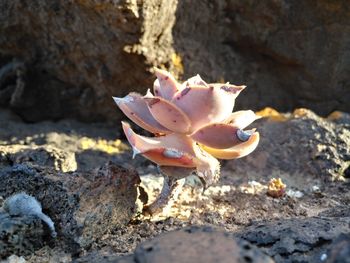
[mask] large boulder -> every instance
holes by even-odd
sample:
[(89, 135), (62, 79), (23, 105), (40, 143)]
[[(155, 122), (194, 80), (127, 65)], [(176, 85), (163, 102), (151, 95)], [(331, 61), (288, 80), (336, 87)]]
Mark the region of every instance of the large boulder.
[(350, 111), (350, 95), (348, 91), (350, 83), (350, 15), (348, 2), (343, 0), (300, 1), (274, 0), (261, 1), (257, 0), (247, 1), (234, 0), (224, 1), (202, 1), (194, 7), (192, 1), (179, 1), (176, 16), (177, 20), (173, 30), (174, 34), (174, 49), (182, 55), (186, 77), (198, 72), (213, 81), (218, 80), (230, 81), (234, 83), (248, 85), (247, 90), (242, 93), (238, 102), (238, 107), (259, 108), (267, 105), (275, 107), (282, 111), (286, 111), (300, 106), (310, 108), (322, 115), (327, 114), (336, 109), (344, 111)]
[(174, 0), (168, 1), (157, 0), (139, 1), (107, 1), (95, 0), (81, 1), (35, 0), (28, 3), (18, 0), (2, 0), (0, 5), (0, 106), (11, 108), (28, 121), (74, 117), (90, 120), (113, 118), (121, 116), (113, 105), (111, 95), (122, 96), (131, 90), (143, 93), (152, 85), (152, 66), (167, 67), (177, 75), (184, 71), (184, 78), (200, 72), (209, 81), (230, 81), (237, 84), (246, 84), (250, 87), (241, 96), (237, 106), (257, 109), (267, 105), (276, 107), (283, 111), (299, 106), (311, 108), (320, 114), (327, 114), (335, 109), (350, 111), (350, 94), (347, 90), (350, 78), (350, 28), (349, 24), (350, 14), (347, 1), (342, 0), (328, 1), (288, 1), (284, 0), (250, 1), (202, 1), (198, 3)]
[(0, 4), (0, 74), (0, 104), (13, 109), (28, 121), (35, 121), (46, 118), (57, 119), (64, 117), (78, 117), (90, 120), (111, 116), (116, 113), (111, 96), (124, 94), (133, 89), (143, 90), (153, 82), (148, 71), (154, 65), (161, 65), (170, 61), (173, 50), (171, 46), (171, 29), (175, 19), (176, 1), (153, 0), (149, 1), (102, 1), (98, 0), (80, 1), (45, 1), (37, 0), (27, 3), (19, 0), (11, 1), (4, 0)]

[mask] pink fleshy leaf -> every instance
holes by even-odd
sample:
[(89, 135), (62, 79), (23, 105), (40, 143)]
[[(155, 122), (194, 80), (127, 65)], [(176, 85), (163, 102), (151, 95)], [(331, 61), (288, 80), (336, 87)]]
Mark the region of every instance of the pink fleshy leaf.
[(131, 93), (123, 98), (113, 97), (114, 100), (118, 106), (123, 112), (126, 116), (138, 125), (143, 128), (153, 133), (170, 133), (170, 131), (166, 128), (157, 122), (155, 118), (152, 115), (148, 108), (147, 104), (141, 95), (136, 93)]
[(239, 128), (242, 129), (246, 128), (248, 126), (256, 120), (261, 118), (261, 117), (256, 115), (252, 110), (244, 110), (240, 111), (234, 112), (223, 122)]
[(215, 124), (210, 124), (203, 127), (198, 130), (193, 134), (191, 136), (192, 139), (201, 144), (211, 147), (221, 149), (229, 148), (237, 145), (248, 140), (251, 135), (254, 131), (244, 131), (238, 128), (228, 124), (220, 123), (213, 123)]
[(209, 146), (201, 145), (201, 146), (204, 150), (216, 158), (223, 159), (235, 159), (243, 157), (249, 154), (255, 150), (258, 145), (260, 137), (259, 133), (258, 132), (254, 132), (250, 137), (248, 141), (227, 149), (219, 149), (208, 147)]
[(167, 100), (171, 100), (176, 92), (177, 92), (180, 85), (171, 74), (167, 71), (156, 68), (155, 69), (155, 73), (157, 77), (157, 79), (154, 83), (154, 92), (155, 96), (159, 96)]
[(191, 124), (189, 119), (184, 112), (172, 103), (162, 98), (158, 97), (153, 98), (144, 98), (148, 106), (149, 110), (155, 119), (162, 125), (168, 129), (175, 132), (182, 133), (188, 133)]
[(180, 89), (183, 89), (187, 87), (188, 86), (208, 86), (208, 84), (201, 78), (199, 74), (197, 74), (197, 75), (190, 78), (183, 83), (182, 83), (181, 87), (183, 87)]
[(157, 78), (154, 82), (153, 87), (153, 92), (155, 96), (160, 96), (161, 98), (160, 84), (158, 79)]
[(126, 136), (133, 149), (134, 155), (138, 154), (142, 154), (143, 156), (161, 166), (163, 166), (196, 167), (195, 158), (195, 153), (193, 149), (193, 142), (188, 136), (174, 133), (163, 136), (155, 137), (150, 138), (136, 134), (131, 128), (129, 124), (122, 122), (123, 129)]
[(232, 112), (234, 105), (235, 99), (244, 88), (244, 86), (237, 86), (225, 84), (209, 84), (209, 87), (201, 86), (189, 86), (181, 91), (177, 92), (172, 100), (172, 102), (185, 112), (184, 113), (189, 117), (192, 125), (190, 131), (195, 131), (201, 127), (208, 124), (225, 120)]

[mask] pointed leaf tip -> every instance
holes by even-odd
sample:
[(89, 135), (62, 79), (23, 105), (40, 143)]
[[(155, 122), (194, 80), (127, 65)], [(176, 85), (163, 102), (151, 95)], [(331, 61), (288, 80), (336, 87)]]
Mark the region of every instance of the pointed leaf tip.
[(178, 90), (180, 86), (180, 85), (175, 79), (173, 75), (169, 72), (158, 68), (154, 68), (155, 76), (156, 74), (157, 79), (154, 83), (154, 87), (153, 88), (156, 96), (159, 96), (167, 100), (171, 100), (174, 95)]
[(126, 103), (133, 102), (134, 100), (134, 98), (132, 96), (128, 95), (127, 96), (120, 98), (122, 97), (112, 97), (117, 105), (120, 105), (122, 103)]
[(238, 111), (231, 113), (231, 115), (223, 122), (229, 124), (238, 128), (243, 129), (250, 125), (251, 123), (260, 118), (260, 116), (258, 116), (251, 110), (240, 110), (242, 111)]
[(153, 98), (154, 96), (150, 90), (151, 89), (147, 89), (146, 95), (143, 97), (148, 98)]
[(254, 130), (248, 130), (246, 131), (239, 129), (236, 132), (237, 137), (241, 142), (245, 142), (248, 141), (251, 136), (254, 132)]
[(221, 84), (222, 86), (221, 85), (220, 89), (230, 93), (234, 94), (238, 96), (238, 95), (242, 90), (246, 88), (246, 86), (244, 85), (238, 86), (231, 84)]
[(131, 93), (123, 98), (113, 97), (114, 101), (115, 101), (122, 112), (130, 119), (135, 123), (141, 127), (153, 133), (169, 133), (170, 131), (166, 128), (157, 122), (155, 118), (154, 118), (149, 110), (146, 102), (143, 97), (139, 94), (135, 93)]
[(201, 78), (199, 74), (196, 75), (186, 80), (182, 85), (182, 89), (186, 88), (188, 86), (193, 85), (208, 86), (208, 84)]
[(195, 154), (193, 148), (193, 141), (185, 135), (175, 134), (176, 133), (158, 137), (147, 137), (136, 134), (131, 128), (129, 124), (122, 122), (123, 129), (126, 136), (133, 149), (133, 158), (138, 154), (142, 154), (146, 158), (160, 165), (174, 166), (187, 167), (196, 167), (195, 158)]
[(132, 154), (132, 158), (133, 160), (136, 156), (137, 155), (141, 153), (141, 151), (136, 148), (137, 147), (132, 146), (133, 153)]
[(232, 147), (240, 144), (247, 141), (254, 132), (254, 130), (249, 131), (244, 131), (236, 127), (229, 124), (221, 123), (215, 123), (204, 126), (191, 135), (192, 139), (201, 144), (214, 148), (220, 149), (224, 149)]

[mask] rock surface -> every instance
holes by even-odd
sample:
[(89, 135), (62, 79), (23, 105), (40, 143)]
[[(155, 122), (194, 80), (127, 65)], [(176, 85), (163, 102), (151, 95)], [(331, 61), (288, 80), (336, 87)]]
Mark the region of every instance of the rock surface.
[(170, 61), (173, 53), (171, 29), (175, 19), (176, 0), (168, 1), (155, 0), (147, 1), (112, 1), (102, 2), (98, 0), (80, 1), (43, 1), (37, 0), (27, 3), (17, 1), (1, 1), (0, 6), (0, 47), (0, 63), (2, 67), (0, 73), (0, 103), (16, 111), (27, 121), (37, 121), (43, 119), (59, 119), (63, 117), (77, 117), (88, 120), (92, 120), (115, 115), (115, 110), (111, 96), (126, 94), (129, 89), (145, 90), (145, 86), (149, 86), (153, 83), (148, 70), (154, 65), (161, 65)]
[(336, 180), (343, 180), (347, 177), (346, 172), (349, 168), (350, 154), (350, 120), (345, 119), (348, 114), (342, 113), (336, 113), (337, 117), (334, 121), (331, 116), (328, 119), (322, 118), (309, 110), (303, 109), (297, 109), (291, 114), (276, 114), (260, 121), (255, 124), (261, 134), (261, 140), (259, 145), (255, 152), (243, 159), (239, 159), (232, 162), (227, 163), (235, 175), (245, 176), (247, 178), (252, 178), (258, 175), (269, 178), (276, 177), (281, 177), (289, 186), (300, 187), (309, 187), (310, 191), (313, 186), (321, 186), (324, 182)]
[(185, 70), (185, 77), (199, 73), (212, 80), (222, 80), (249, 86), (237, 102), (238, 107), (258, 109), (268, 106), (275, 107), (282, 111), (292, 110), (296, 107), (305, 107), (310, 108), (322, 115), (328, 114), (335, 110), (350, 111), (350, 95), (348, 91), (350, 83), (350, 9), (347, 1), (341, 0), (330, 1), (323, 0), (315, 2), (310, 0), (304, 1), (270, 0), (264, 1), (254, 0), (246, 2), (238, 0), (220, 1), (208, 1), (203, 1), (194, 8), (192, 1), (179, 1), (176, 13), (176, 22), (173, 30), (175, 50), (181, 54)]
[[(340, 233), (349, 233), (349, 229), (350, 217), (336, 220), (335, 218), (319, 218), (297, 219), (285, 219), (268, 222), (257, 222), (245, 229), (239, 236), (262, 249), (266, 253), (274, 258), (278, 262), (317, 262), (321, 261), (322, 255), (327, 253), (327, 248), (337, 237)], [(339, 249), (342, 252), (342, 243), (337, 241), (333, 246), (333, 250)]]
[[(7, 111), (0, 111), (0, 167), (5, 167), (17, 164), (27, 164), (36, 166), (49, 167), (61, 172), (90, 171), (102, 165), (111, 160), (112, 154), (122, 153), (129, 147), (118, 139), (114, 139), (121, 136), (116, 125), (111, 126), (102, 124), (85, 124), (74, 121), (44, 122), (33, 124), (28, 124), (24, 123), (17, 117)], [(121, 165), (125, 165), (125, 162), (118, 162), (118, 158), (113, 158), (113, 162), (117, 162)]]
[(0, 211), (0, 259), (7, 257), (13, 254), (26, 255), (30, 255), (37, 249), (43, 246), (44, 242), (44, 231), (43, 226), (40, 219), (36, 218), (32, 216), (18, 217), (13, 217), (6, 213), (7, 212)]
[[(53, 219), (57, 227), (58, 237), (54, 242), (45, 231), (37, 241), (43, 240), (42, 248), (35, 248), (32, 254), (24, 256), (28, 262), (133, 262), (139, 250), (140, 261), (151, 257), (166, 257), (170, 246), (173, 250), (187, 248), (186, 242), (196, 238), (180, 229), (195, 225), (219, 228), (227, 234), (204, 233), (201, 229), (198, 235), (218, 235), (222, 238), (243, 238), (252, 245), (251, 251), (264, 252), (277, 263), (296, 260), (319, 263), (322, 256), (331, 262), (335, 255), (347, 255), (345, 239), (334, 242), (342, 234), (349, 235), (350, 200), (349, 183), (349, 138), (350, 118), (348, 114), (338, 112), (325, 119), (303, 108), (289, 114), (280, 114), (269, 110), (258, 113), (267, 116), (254, 125), (261, 133), (261, 143), (253, 154), (242, 159), (222, 162), (222, 175), (218, 184), (210, 187), (203, 193), (201, 184), (193, 177), (187, 179), (187, 183), (179, 195), (179, 199), (170, 210), (153, 217), (133, 216), (138, 207), (135, 203), (139, 181), (135, 169), (141, 178), (141, 185), (150, 203), (161, 187), (161, 178), (157, 177), (155, 167), (142, 157), (131, 158), (131, 150), (122, 142), (115, 139), (120, 136), (114, 128), (106, 124), (86, 124), (75, 121), (44, 122), (33, 124), (25, 124), (10, 114), (0, 111), (0, 201), (17, 191), (25, 191), (34, 196), (42, 203), (44, 212)], [(286, 185), (286, 194), (275, 199), (267, 194), (268, 184), (272, 177), (281, 178)], [(160, 235), (170, 231), (181, 236), (181, 242), (172, 243), (172, 235)], [(146, 251), (147, 244), (151, 244), (153, 251)], [(45, 225), (39, 224), (38, 229), (45, 229)]]
[(341, 234), (334, 240), (327, 254), (327, 262), (338, 263), (349, 263), (350, 261), (350, 235), (348, 234)]
[(124, 96), (129, 90), (145, 93), (154, 80), (150, 73), (152, 66), (166, 67), (176, 74), (184, 73), (183, 78), (199, 73), (209, 81), (230, 81), (236, 84), (245, 84), (249, 86), (238, 102), (238, 107), (259, 109), (268, 105), (283, 111), (302, 106), (310, 108), (323, 116), (335, 110), (349, 111), (350, 95), (347, 91), (350, 84), (350, 15), (348, 2), (344, 0), (330, 0), (293, 2), (282, 0), (255, 1), (243, 2), (238, 0), (222, 1), (203, 1), (195, 6), (191, 1), (163, 0), (133, 1), (112, 1), (102, 2), (98, 0), (80, 1), (32, 1), (28, 3), (18, 0), (3, 0), (0, 4), (0, 105), (12, 109), (28, 121), (69, 117), (79, 118), (90, 121), (117, 117), (118, 113), (110, 96)]
[(141, 243), (136, 249), (133, 254), (125, 257), (116, 257), (97, 255), (88, 255), (87, 257), (79, 259), (75, 262), (89, 262), (96, 261), (105, 263), (109, 262), (128, 263), (144, 263), (148, 262), (161, 263), (159, 262), (190, 263), (200, 262), (207, 263), (215, 262), (250, 263), (270, 263), (274, 262), (271, 258), (262, 252), (256, 247), (241, 239), (236, 238), (230, 233), (207, 226), (193, 226), (163, 234), (151, 240)]
[(235, 263), (242, 262), (261, 262), (272, 263), (273, 260), (253, 246), (241, 240), (235, 240), (232, 235), (224, 232), (216, 231), (209, 227), (190, 227), (182, 230), (168, 233), (160, 236), (152, 240), (139, 245), (134, 254), (134, 262), (141, 262), (139, 263), (152, 262), (157, 263), (169, 261), (178, 263), (183, 262), (230, 262)]
[(5, 198), (15, 193), (24, 192), (33, 196), (41, 203), (44, 212), (54, 221), (59, 239), (65, 240), (67, 247), (72, 253), (76, 253), (79, 249), (88, 247), (91, 243), (100, 238), (107, 232), (116, 227), (126, 225), (136, 212), (137, 187), (140, 182), (138, 176), (135, 172), (129, 171), (118, 166), (108, 163), (93, 173), (75, 174), (70, 174), (58, 173), (47, 168), (32, 167), (25, 165), (15, 165), (11, 167), (0, 171), (0, 195)]

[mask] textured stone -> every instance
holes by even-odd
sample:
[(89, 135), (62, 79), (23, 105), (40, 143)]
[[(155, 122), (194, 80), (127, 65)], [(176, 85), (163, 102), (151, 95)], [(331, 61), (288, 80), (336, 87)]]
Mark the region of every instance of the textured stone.
[[(295, 218), (293, 219), (287, 219), (275, 220), (268, 222), (258, 222), (254, 223), (241, 232), (238, 236), (261, 248), (264, 252), (271, 256), (278, 262), (320, 262), (321, 257), (326, 251), (332, 241), (341, 233), (350, 233), (349, 225), (350, 218), (344, 218), (335, 220), (335, 218), (313, 218), (299, 219)], [(343, 245), (340, 241), (338, 245), (334, 245), (334, 250), (343, 251)], [(345, 249), (343, 253), (347, 253)]]
[(115, 255), (107, 253), (105, 254), (94, 252), (96, 253), (90, 253), (84, 256), (74, 260), (73, 263), (88, 263), (92, 262), (105, 263), (135, 263), (133, 255), (122, 257)]
[(176, 0), (168, 1), (155, 0), (147, 1), (102, 1), (98, 0), (80, 1), (45, 1), (37, 0), (26, 3), (20, 0), (10, 1), (0, 2), (0, 47), (0, 63), (4, 74), (0, 74), (0, 104), (10, 107), (28, 121), (35, 121), (43, 119), (58, 119), (64, 117), (78, 117), (89, 120), (116, 115), (112, 95), (125, 95), (129, 89), (145, 91), (145, 85), (149, 86), (153, 82), (148, 71), (154, 65), (159, 65), (169, 62), (173, 53), (171, 29), (175, 19)]
[(195, 5), (190, 1), (179, 1), (174, 28), (174, 48), (182, 56), (185, 70), (185, 78), (198, 72), (204, 75), (205, 79), (230, 81), (237, 84), (244, 84), (249, 86), (242, 94), (238, 103), (238, 107), (258, 109), (268, 105), (283, 111), (291, 110), (297, 107), (305, 107), (310, 108), (323, 115), (337, 109), (344, 111), (350, 111), (350, 95), (348, 91), (350, 83), (350, 10), (347, 0), (323, 0), (315, 2), (310, 0), (304, 1), (270, 0), (264, 1), (255, 0), (249, 1), (232, 0), (226, 1), (217, 1), (205, 0)]
[(219, 231), (212, 228), (203, 226), (204, 227), (190, 227), (177, 231), (167, 233), (157, 237), (152, 240), (143, 243), (135, 250), (134, 257), (135, 262), (143, 263), (150, 262), (158, 263), (163, 262), (174, 262), (178, 263), (183, 262), (233, 262), (273, 262), (273, 260), (267, 256), (258, 249), (241, 240), (235, 240), (231, 234)]
[[(349, 165), (350, 133), (348, 127), (350, 123), (348, 119), (344, 118), (336, 121), (322, 118), (311, 111), (303, 109), (298, 109), (292, 114), (286, 114), (258, 121), (254, 126), (261, 134), (261, 140), (259, 145), (253, 153), (243, 159), (238, 159), (227, 163), (233, 173), (247, 178), (262, 177), (266, 178), (277, 177), (281, 177), (288, 187), (295, 187), (303, 189), (311, 188), (315, 185), (321, 185), (324, 180), (345, 180), (346, 176), (346, 171)], [(344, 113), (342, 115), (349, 115)]]
[(16, 255), (11, 255), (11, 256), (6, 259), (7, 260), (2, 261), (2, 263), (26, 263), (26, 261), (23, 257), (19, 257)]
[(5, 212), (0, 211), (0, 259), (3, 259), (13, 254), (24, 255), (28, 255), (34, 252), (34, 250), (39, 248), (43, 246), (44, 242), (44, 229), (40, 219), (33, 216), (25, 216), (21, 217), (17, 216), (11, 216)]
[(350, 234), (342, 234), (334, 240), (328, 251), (328, 253), (326, 253), (327, 259), (326, 263), (349, 263), (350, 261)]
[(58, 238), (63, 238), (70, 250), (75, 250), (81, 247), (87, 247), (94, 241), (113, 228), (127, 224), (136, 211), (137, 186), (140, 182), (138, 175), (132, 171), (124, 169), (109, 163), (94, 172), (81, 174), (76, 173), (72, 174), (58, 173), (53, 170), (36, 167), (32, 167), (25, 165), (18, 165), (0, 170), (0, 195), (6, 198), (11, 195), (18, 192), (25, 192), (33, 196), (41, 203), (44, 213), (48, 215), (54, 222), (58, 233)]
[(150, 73), (152, 66), (165, 66), (177, 74), (184, 70), (184, 78), (199, 73), (206, 79), (213, 81), (219, 80), (248, 85), (237, 105), (246, 108), (258, 109), (267, 105), (285, 111), (301, 106), (310, 108), (323, 115), (335, 110), (350, 111), (350, 94), (348, 90), (350, 79), (350, 17), (349, 6), (346, 0), (299, 1), (292, 2), (285, 0), (250, 1), (228, 0), (206, 0), (195, 4), (191, 1), (134, 0), (110, 1), (91, 0), (83, 1), (36, 0), (26, 3), (20, 0), (3, 0), (0, 4), (0, 105), (10, 108), (29, 121), (75, 117), (91, 121), (117, 117), (118, 113), (110, 96), (122, 96), (133, 89), (144, 93), (152, 85), (153, 79)]
[[(117, 162), (120, 158), (120, 154), (129, 148), (117, 138), (119, 134), (115, 125), (111, 125), (99, 123), (82, 123), (71, 120), (64, 120), (56, 122), (49, 121), (30, 124), (24, 123), (7, 111), (0, 111), (0, 168), (3, 168), (18, 164), (26, 164), (33, 166), (52, 168), (59, 172), (90, 171), (103, 165), (110, 160)], [(124, 159), (118, 163), (125, 165)]]
[(0, 152), (4, 157), (5, 161), (0, 161), (0, 165), (7, 166), (9, 163), (14, 164), (21, 164), (25, 163), (38, 165), (44, 167), (52, 167), (59, 171), (65, 172), (69, 172), (76, 171), (78, 167), (75, 157), (74, 153), (67, 151), (63, 151), (55, 147), (49, 146), (33, 146), (15, 145), (13, 146), (0, 146)]

